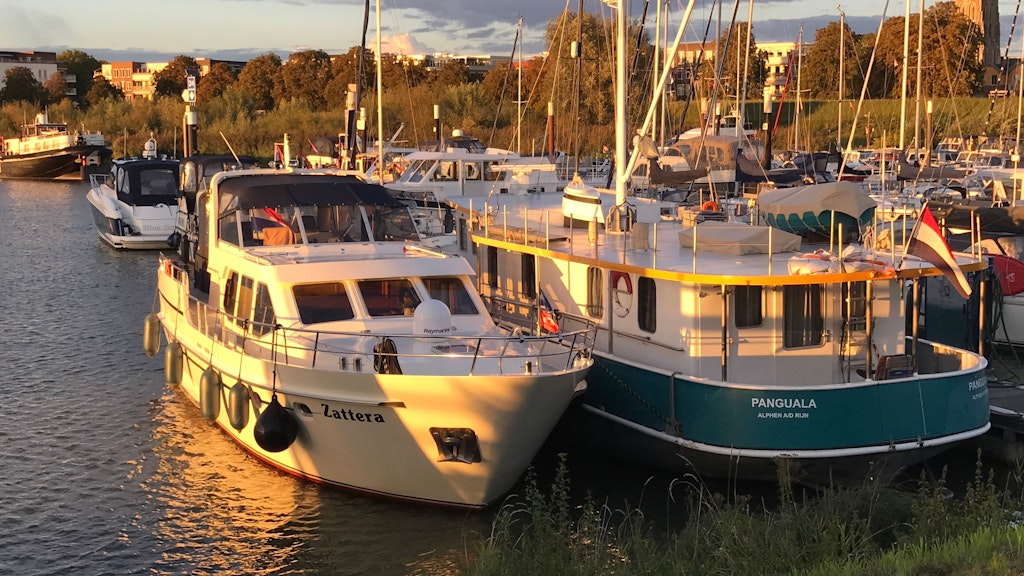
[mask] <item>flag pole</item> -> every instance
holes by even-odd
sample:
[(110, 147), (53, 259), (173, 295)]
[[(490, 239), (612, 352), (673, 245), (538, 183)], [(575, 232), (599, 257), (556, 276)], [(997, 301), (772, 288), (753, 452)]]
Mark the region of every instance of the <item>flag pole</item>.
[(911, 352), (912, 368), (914, 374), (918, 374), (918, 367), (917, 363), (918, 355), (919, 324), (920, 308), (920, 288), (919, 283), (920, 277), (915, 277), (913, 281), (912, 295), (913, 299), (912, 310), (912, 348)]

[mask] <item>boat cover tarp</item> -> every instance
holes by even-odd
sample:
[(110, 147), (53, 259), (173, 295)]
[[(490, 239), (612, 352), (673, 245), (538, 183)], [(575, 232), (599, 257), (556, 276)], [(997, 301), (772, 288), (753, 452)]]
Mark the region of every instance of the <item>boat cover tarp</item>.
[(944, 226), (959, 233), (973, 229), (972, 220), (976, 218), (983, 236), (1006, 235), (1019, 235), (1024, 234), (1024, 206), (988, 206), (973, 204), (966, 201), (959, 203), (954, 202), (931, 201), (927, 204), (936, 219), (942, 222)]
[(399, 207), (405, 205), (395, 198), (382, 186), (361, 181), (354, 176), (325, 174), (315, 176), (290, 174), (256, 174), (247, 176), (237, 176), (224, 179), (219, 186), (221, 213), (226, 214), (239, 209), (285, 206), (319, 206), (364, 205)]
[(705, 177), (708, 173), (708, 169), (704, 167), (691, 170), (667, 170), (662, 168), (656, 159), (651, 159), (649, 163), (649, 168), (650, 182), (655, 185), (676, 186), (681, 186), (699, 178)]
[(769, 224), (796, 234), (818, 233), (828, 235), (833, 224), (832, 212), (835, 212), (835, 225), (843, 224), (844, 229), (853, 233), (859, 229), (859, 225), (870, 222), (877, 204), (858, 184), (853, 182), (839, 181), (803, 186), (765, 190), (758, 193), (758, 208)]
[(803, 181), (806, 174), (803, 169), (791, 168), (784, 168), (764, 170), (757, 160), (749, 158), (746, 154), (738, 154), (736, 160), (736, 182), (763, 182), (770, 181), (780, 185), (788, 185)]
[(945, 179), (963, 179), (967, 174), (967, 170), (947, 165), (935, 166), (914, 166), (908, 162), (905, 154), (901, 154), (899, 160), (899, 168), (897, 176), (897, 180), (910, 180), (937, 181)]
[(693, 248), (695, 244), (697, 249), (733, 255), (774, 253), (796, 251), (800, 249), (802, 241), (800, 236), (766, 226), (754, 226), (738, 223), (706, 221), (693, 227), (684, 230), (679, 233), (680, 245), (685, 248)]

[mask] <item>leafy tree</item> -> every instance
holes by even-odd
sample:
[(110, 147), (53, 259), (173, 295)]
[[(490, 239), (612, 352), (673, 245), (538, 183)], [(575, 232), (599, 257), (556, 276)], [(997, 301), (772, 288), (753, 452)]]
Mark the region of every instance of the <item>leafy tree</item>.
[(21, 101), (30, 103), (38, 107), (43, 104), (46, 96), (42, 86), (28, 67), (16, 66), (8, 69), (5, 73), (4, 87), (0, 91), (0, 102), (7, 103)]
[[(939, 2), (924, 11), (921, 94), (939, 96), (972, 95), (981, 90), (984, 67), (975, 57), (984, 38), (977, 25), (961, 13), (954, 2)], [(916, 75), (909, 85), (916, 87)]]
[(364, 94), (375, 89), (375, 63), (373, 54), (370, 50), (365, 51), (362, 77), (358, 78), (360, 46), (354, 46), (345, 54), (334, 58), (331, 64), (330, 78), (325, 88), (324, 99), (329, 109), (344, 109), (346, 105), (347, 91), (350, 84), (361, 83), (361, 87)]
[(426, 80), (427, 75), (422, 65), (404, 60), (401, 60), (392, 54), (384, 54), (381, 64), (382, 74), (382, 83), (385, 93), (400, 87), (413, 86), (417, 86)]
[(102, 62), (81, 50), (67, 50), (57, 55), (57, 61), (63, 64), (67, 69), (69, 76), (74, 76), (75, 80), (76, 94), (72, 99), (82, 105), (87, 103), (86, 97), (92, 86), (94, 73), (101, 69)]
[(443, 62), (441, 65), (430, 72), (428, 81), (437, 89), (446, 89), (453, 86), (457, 86), (469, 82), (469, 74), (468, 67), (464, 61), (460, 60), (451, 59)]
[(95, 106), (106, 100), (124, 100), (125, 96), (121, 89), (113, 85), (105, 78), (101, 76), (95, 79), (88, 93), (85, 97), (86, 102), (91, 106)]
[(194, 58), (183, 55), (178, 55), (165, 68), (153, 76), (155, 87), (154, 93), (158, 96), (169, 96), (178, 97), (185, 89), (187, 85), (187, 76), (189, 70), (197, 71), (200, 67)]
[(207, 75), (200, 79), (197, 85), (197, 101), (202, 102), (209, 102), (214, 98), (221, 95), (227, 88), (235, 83), (236, 79), (229, 66), (222, 62), (213, 65)]
[[(848, 26), (844, 26), (845, 37), (841, 43), (839, 22), (833, 22), (816, 31), (814, 42), (806, 51), (801, 71), (801, 87), (807, 90), (812, 98), (835, 99), (838, 94), (839, 80), (839, 72), (842, 68), (844, 78), (843, 85), (844, 91), (843, 98), (855, 98), (860, 95), (855, 92), (863, 81), (862, 70), (857, 59), (857, 46), (858, 38)], [(840, 66), (840, 44), (845, 52)]]
[(275, 92), (281, 81), (281, 74), (282, 62), (279, 56), (273, 53), (267, 53), (249, 61), (238, 76), (238, 86), (253, 97), (257, 109), (266, 110), (272, 110), (275, 105)]
[(281, 83), (275, 99), (279, 102), (284, 99), (296, 99), (304, 102), (314, 111), (324, 110), (326, 105), (325, 95), (331, 72), (331, 64), (329, 55), (322, 50), (308, 50), (292, 53), (281, 69)]
[(58, 72), (46, 80), (42, 86), (46, 104), (53, 104), (58, 103), (67, 98), (67, 91), (68, 85), (63, 73)]

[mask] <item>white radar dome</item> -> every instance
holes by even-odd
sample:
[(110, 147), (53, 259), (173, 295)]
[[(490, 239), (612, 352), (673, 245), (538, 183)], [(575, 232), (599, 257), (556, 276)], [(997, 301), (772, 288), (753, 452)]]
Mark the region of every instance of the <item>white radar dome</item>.
[(427, 299), (418, 305), (414, 312), (414, 335), (424, 337), (437, 336), (441, 337), (451, 335), (453, 331), (450, 311), (444, 303), (435, 299)]

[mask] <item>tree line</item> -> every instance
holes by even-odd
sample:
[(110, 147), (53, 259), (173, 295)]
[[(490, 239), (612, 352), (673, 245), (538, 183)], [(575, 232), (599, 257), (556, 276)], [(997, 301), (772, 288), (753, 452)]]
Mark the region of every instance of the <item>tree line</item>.
[[(401, 138), (411, 145), (434, 138), (433, 105), (439, 105), (443, 130), (460, 129), (494, 147), (511, 148), (520, 135), (524, 154), (546, 151), (547, 102), (554, 104), (556, 149), (594, 155), (613, 141), (614, 23), (593, 14), (566, 11), (546, 25), (547, 53), (527, 59), (520, 70), (512, 52), (485, 74), (473, 74), (462, 60), (449, 60), (434, 68), (386, 53), (381, 60), (383, 131), (386, 138), (403, 127)], [(334, 58), (322, 50), (295, 51), (285, 60), (272, 52), (251, 59), (237, 75), (224, 63), (215, 64), (196, 84), (202, 151), (225, 152), (224, 137), (244, 143), (240, 152), (267, 156), (280, 135), (269, 132), (282, 127), (301, 143), (345, 131), (345, 109), (350, 84), (361, 84), (361, 107), (366, 109), (366, 128), (371, 137), (377, 132), (376, 68), (373, 51), (365, 51), (360, 75), (359, 56), (363, 48), (357, 46)], [(939, 2), (925, 11), (923, 30), (918, 30), (918, 16), (911, 16), (911, 46), (917, 46), (916, 34), (923, 33), (923, 52), (902, 63), (904, 17), (888, 18), (878, 33), (858, 34), (836, 22), (817, 30), (800, 66), (801, 84), (808, 97), (828, 100), (857, 98), (864, 84), (873, 48), (877, 49), (865, 92), (868, 99), (899, 96), (902, 66), (921, 66), (922, 94), (939, 97), (969, 96), (980, 90), (983, 70), (976, 57), (982, 38), (977, 26), (960, 14), (953, 2)], [(179, 129), (187, 71), (199, 68), (194, 58), (181, 54), (154, 76), (155, 100), (124, 102), (125, 94), (101, 76), (92, 77), (103, 63), (82, 51), (68, 50), (57, 58), (77, 79), (78, 95), (68, 99), (65, 80), (58, 73), (41, 85), (26, 68), (9, 68), (0, 95), (0, 134), (16, 133), (26, 109), (48, 107), (111, 134), (127, 133), (144, 142), (150, 132), (167, 135)], [(759, 100), (767, 74), (767, 59), (746, 22), (734, 23), (714, 43), (722, 76), (716, 79), (715, 58), (691, 62), (686, 93), (702, 99), (733, 99), (741, 86), (747, 86), (746, 98)], [(628, 117), (632, 127), (642, 122), (656, 80), (650, 24), (638, 19), (629, 25), (630, 64)], [(699, 107), (676, 101), (669, 107), (671, 131), (681, 131), (699, 123)], [(843, 69), (846, 94), (837, 94), (839, 69)], [(127, 117), (138, 118), (142, 125), (123, 125)], [(581, 48), (575, 58), (571, 46), (579, 40)], [(840, 34), (845, 35), (843, 55), (839, 53)], [(917, 74), (909, 74), (912, 92)]]

